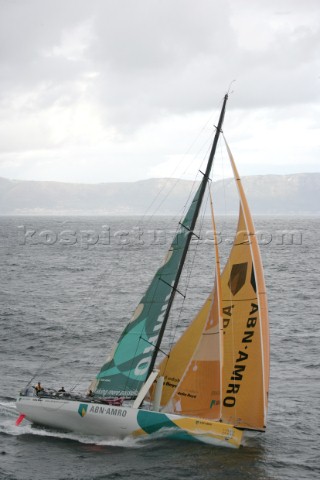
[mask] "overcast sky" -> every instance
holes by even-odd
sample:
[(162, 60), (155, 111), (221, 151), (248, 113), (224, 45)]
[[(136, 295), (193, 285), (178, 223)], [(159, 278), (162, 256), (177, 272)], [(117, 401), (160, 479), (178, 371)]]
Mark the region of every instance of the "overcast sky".
[[(0, 176), (16, 179), (85, 182), (133, 181), (153, 177), (178, 176), (191, 179), (207, 152), (224, 94), (233, 80), (224, 129), (241, 174), (281, 174), (320, 171), (320, 0), (0, 0), (0, 130)], [(226, 157), (219, 147), (216, 176), (228, 175), (228, 169), (222, 163)]]

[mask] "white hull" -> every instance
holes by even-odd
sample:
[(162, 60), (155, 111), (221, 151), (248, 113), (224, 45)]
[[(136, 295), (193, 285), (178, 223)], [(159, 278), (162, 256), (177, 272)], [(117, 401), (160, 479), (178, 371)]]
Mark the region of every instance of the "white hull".
[(198, 441), (219, 446), (240, 447), (242, 432), (230, 425), (205, 419), (201, 419), (134, 408), (126, 406), (113, 406), (99, 403), (47, 398), (19, 396), (16, 405), (18, 411), (26, 416), (26, 419), (36, 424), (89, 435), (121, 439), (131, 436), (136, 437), (148, 435), (161, 432), (164, 437)]

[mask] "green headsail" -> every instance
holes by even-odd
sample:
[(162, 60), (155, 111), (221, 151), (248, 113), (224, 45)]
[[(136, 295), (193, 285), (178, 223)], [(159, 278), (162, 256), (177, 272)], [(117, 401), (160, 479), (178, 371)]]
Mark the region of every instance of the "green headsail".
[(131, 320), (123, 332), (112, 354), (102, 367), (92, 387), (96, 396), (107, 397), (116, 397), (135, 398), (154, 366), (179, 280), (190, 242), (200, 209), (209, 177), (224, 117), (225, 107), (229, 95), (225, 95), (223, 104), (211, 151), (203, 178), (186, 215), (173, 241), (163, 264), (156, 273), (150, 285), (138, 306)]
[(110, 359), (102, 367), (100, 372), (97, 376), (97, 384), (95, 390), (95, 395), (112, 397), (114, 396), (135, 397), (138, 393), (147, 376), (155, 347), (175, 282), (191, 226), (192, 221), (199, 199), (200, 186), (188, 211), (169, 249), (163, 265), (157, 271), (150, 285), (135, 311), (134, 315), (122, 334)]

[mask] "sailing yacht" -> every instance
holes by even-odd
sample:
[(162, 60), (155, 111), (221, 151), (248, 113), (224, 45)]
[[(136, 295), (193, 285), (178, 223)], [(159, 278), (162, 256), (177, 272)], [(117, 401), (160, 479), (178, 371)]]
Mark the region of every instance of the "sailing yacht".
[[(218, 245), (215, 240), (215, 281), (210, 294), (168, 354), (160, 361), (159, 354), (174, 300), (179, 288), (179, 282), (209, 180), (219, 138), (222, 134), (222, 127), (229, 95), (225, 95), (211, 150), (201, 182), (179, 227), (165, 258), (155, 275), (115, 346), (90, 386), (90, 395), (72, 394), (52, 390), (36, 394), (30, 386), (21, 391), (15, 403), (20, 414), (18, 424), (25, 418), (35, 424), (108, 438), (142, 437), (154, 434), (170, 438), (192, 440), (218, 446), (239, 447), (245, 430), (265, 431), (266, 426), (269, 380), (269, 336), (266, 291), (258, 243), (251, 215), (239, 175), (229, 146), (224, 139), (239, 196), (239, 218), (234, 240), (227, 263), (221, 272)], [(212, 224), (214, 239), (217, 235), (212, 204)]]

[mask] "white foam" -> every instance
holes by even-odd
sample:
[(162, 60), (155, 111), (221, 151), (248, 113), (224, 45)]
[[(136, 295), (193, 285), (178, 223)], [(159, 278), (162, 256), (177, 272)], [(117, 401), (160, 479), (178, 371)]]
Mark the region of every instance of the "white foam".
[[(25, 435), (31, 435), (41, 437), (54, 438), (75, 441), (80, 443), (104, 446), (113, 446), (127, 448), (139, 448), (143, 446), (139, 438), (128, 437), (124, 439), (114, 439), (116, 438), (105, 439), (98, 436), (86, 436), (81, 434), (48, 430), (44, 428), (34, 428), (31, 423), (24, 418), (23, 422), (17, 427), (13, 418), (7, 418), (0, 423), (0, 433), (4, 433), (8, 435), (16, 436)], [(15, 413), (14, 418), (18, 417)]]
[(15, 402), (13, 401), (0, 401), (0, 406), (16, 409)]
[(6, 418), (9, 417), (12, 419), (16, 417), (17, 416), (16, 405), (15, 407), (15, 402), (9, 401), (1, 401), (0, 404), (0, 418), (2, 417)]

